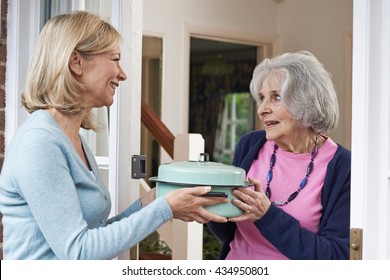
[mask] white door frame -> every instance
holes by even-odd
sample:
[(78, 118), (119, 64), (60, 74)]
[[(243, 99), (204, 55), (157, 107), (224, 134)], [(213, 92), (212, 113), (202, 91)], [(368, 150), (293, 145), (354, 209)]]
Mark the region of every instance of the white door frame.
[[(31, 1), (27, 0), (20, 0), (18, 1), (8, 1), (8, 14), (7, 45), (6, 83), (6, 112), (5, 135), (5, 143), (6, 149), (9, 144), (18, 127), (24, 122), (28, 115), (27, 111), (21, 109), (21, 94), (25, 86), (25, 82), (29, 63), (30, 63), (35, 43), (39, 33), (39, 18), (40, 0), (35, 0)], [(24, 42), (20, 42), (22, 38)]]
[(351, 198), (351, 228), (363, 228), (363, 259), (390, 259), (390, 115), (389, 111), (390, 101), (390, 2), (386, 0), (354, 0), (353, 11), (353, 92), (352, 115), (352, 170), (351, 185), (352, 189)]
[[(121, 64), (127, 75), (127, 80), (121, 83), (120, 90), (116, 95), (116, 100), (115, 104), (116, 108), (111, 116), (110, 137), (110, 162), (109, 185), (115, 187), (115, 193), (113, 197), (117, 204), (116, 213), (120, 212), (127, 208), (131, 202), (139, 198), (140, 192), (140, 184), (138, 179), (131, 179), (131, 156), (140, 154), (141, 124), (141, 80), (142, 58), (142, 38), (143, 16), (143, 0), (120, 0), (118, 1), (112, 1), (112, 23), (118, 30), (122, 37), (121, 54)], [(118, 257), (121, 259), (138, 259), (138, 251), (135, 247), (129, 256), (127, 252)]]

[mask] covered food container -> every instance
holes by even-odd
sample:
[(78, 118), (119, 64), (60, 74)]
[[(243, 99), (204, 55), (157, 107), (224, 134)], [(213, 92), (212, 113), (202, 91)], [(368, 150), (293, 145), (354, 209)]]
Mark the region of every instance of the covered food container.
[(157, 197), (163, 196), (169, 192), (176, 189), (185, 187), (206, 186), (211, 186), (211, 192), (205, 196), (223, 196), (228, 197), (229, 202), (205, 207), (209, 211), (224, 217), (233, 217), (241, 215), (243, 210), (235, 206), (230, 201), (235, 197), (232, 193), (234, 189), (240, 186), (245, 187), (251, 185), (245, 179), (245, 170), (241, 168), (221, 163), (214, 162), (210, 162), (208, 154), (200, 154), (198, 161), (186, 161), (169, 163), (160, 165), (158, 171), (158, 177), (152, 177), (148, 180), (156, 182), (156, 193)]

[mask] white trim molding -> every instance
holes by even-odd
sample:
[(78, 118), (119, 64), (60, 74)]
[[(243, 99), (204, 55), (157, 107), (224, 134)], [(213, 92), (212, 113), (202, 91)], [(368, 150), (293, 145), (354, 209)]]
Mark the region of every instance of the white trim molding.
[(28, 66), (30, 62), (35, 43), (39, 33), (39, 24), (40, 20), (39, 16), (40, 4), (39, 0), (22, 0), (18, 1), (9, 1), (8, 12), (7, 48), (6, 81), (6, 90), (7, 95), (6, 102), (5, 144), (6, 150), (19, 125), (24, 122), (28, 115), (26, 110), (21, 109), (21, 94), (24, 89)]
[(390, 259), (390, 182), (389, 178), (390, 162), (390, 115), (389, 111), (390, 105), (390, 99), (389, 95), (390, 89), (390, 4), (389, 0), (355, 0), (353, 7), (353, 68), (352, 141), (351, 210), (351, 228), (363, 228), (363, 259)]
[[(143, 0), (120, 0), (112, 2), (112, 23), (122, 35), (121, 56), (121, 65), (127, 75), (127, 80), (122, 82), (115, 97), (116, 97), (110, 117), (109, 178), (110, 194), (114, 193), (113, 198), (116, 209), (114, 209), (115, 213), (119, 213), (129, 206), (130, 203), (139, 198), (139, 183), (138, 179), (131, 179), (131, 156), (140, 154), (141, 120), (141, 80), (142, 58), (142, 37), (143, 15)], [(136, 249), (131, 251), (131, 256), (127, 252), (121, 255), (118, 259), (135, 259), (139, 257)]]

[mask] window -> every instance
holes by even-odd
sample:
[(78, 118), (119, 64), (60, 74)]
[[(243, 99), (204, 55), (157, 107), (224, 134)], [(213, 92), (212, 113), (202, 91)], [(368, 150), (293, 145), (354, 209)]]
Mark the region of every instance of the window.
[(254, 103), (250, 93), (234, 93), (226, 95), (224, 109), (222, 113), (222, 118), (220, 128), (217, 134), (213, 157), (216, 161), (231, 164), (235, 148), (240, 137), (247, 132), (253, 129), (254, 125)]

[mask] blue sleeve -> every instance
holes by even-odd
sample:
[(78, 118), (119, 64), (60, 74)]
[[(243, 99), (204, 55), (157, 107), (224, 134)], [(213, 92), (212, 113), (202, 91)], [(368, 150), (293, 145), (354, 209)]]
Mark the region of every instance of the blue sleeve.
[(14, 176), (15, 186), (18, 186), (20, 194), (26, 201), (38, 227), (50, 247), (59, 259), (111, 259), (132, 247), (154, 231), (165, 222), (172, 218), (172, 212), (170, 206), (164, 198), (159, 198), (141, 210), (138, 200), (118, 217), (118, 221), (111, 220), (109, 224), (98, 227), (89, 228), (83, 216), (74, 180), (71, 175), (65, 149), (61, 142), (56, 140), (50, 133), (35, 129), (26, 133), (20, 143), (13, 159), (18, 176)]
[(123, 211), (117, 215), (112, 217), (111, 218), (107, 220), (106, 224), (111, 224), (111, 223), (119, 221), (124, 218), (128, 217), (132, 214), (140, 210), (141, 210), (141, 202), (140, 198), (139, 198), (127, 208)]

